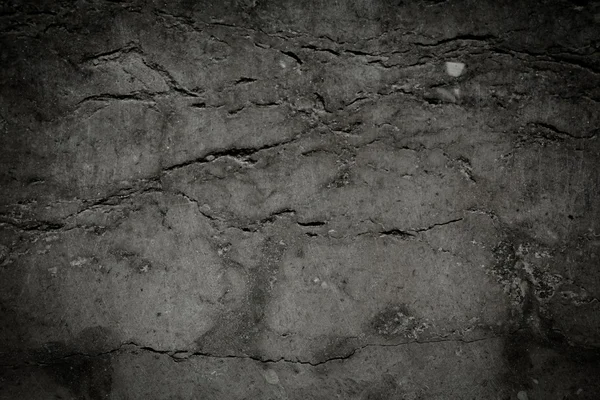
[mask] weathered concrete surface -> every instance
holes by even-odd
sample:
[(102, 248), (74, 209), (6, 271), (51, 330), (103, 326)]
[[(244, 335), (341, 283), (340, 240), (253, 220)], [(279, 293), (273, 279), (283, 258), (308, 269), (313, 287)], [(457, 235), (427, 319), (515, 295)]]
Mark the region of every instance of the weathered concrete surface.
[(0, 399), (539, 399), (596, 399), (600, 397), (600, 108), (600, 2), (588, 1), (499, 2), (495, 1), (215, 1), (133, 2), (95, 1), (3, 1), (0, 12)]

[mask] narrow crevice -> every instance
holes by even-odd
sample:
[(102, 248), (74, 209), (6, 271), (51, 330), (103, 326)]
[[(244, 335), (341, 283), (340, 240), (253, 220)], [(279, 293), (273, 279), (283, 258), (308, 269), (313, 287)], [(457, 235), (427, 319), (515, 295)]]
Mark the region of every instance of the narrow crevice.
[(167, 192), (170, 193), (174, 195), (179, 196), (185, 199), (190, 203), (196, 205), (197, 208), (199, 213), (203, 216), (209, 220), (213, 222), (223, 222), (222, 220), (218, 218), (203, 211), (200, 205), (197, 200), (188, 196), (188, 195), (181, 191), (177, 190), (172, 190)]
[(351, 49), (345, 49), (344, 52), (345, 53), (351, 54), (357, 56), (379, 56), (379, 54), (371, 54), (363, 51)]
[(463, 218), (456, 218), (458, 219), (453, 219), (445, 222), (437, 223), (431, 225), (427, 227), (415, 229), (410, 232), (415, 232), (419, 233), (428, 231), (437, 227), (443, 226), (459, 222), (463, 220)]
[(291, 359), (283, 357), (277, 358), (267, 358), (245, 354), (213, 354), (205, 352), (198, 352), (185, 349), (164, 350), (158, 349), (145, 345), (141, 345), (135, 342), (126, 342), (113, 349), (104, 352), (90, 353), (76, 352), (43, 361), (31, 361), (14, 364), (2, 364), (0, 367), (16, 368), (34, 365), (43, 367), (61, 363), (68, 359), (81, 358), (91, 359), (99, 357), (110, 356), (129, 353), (134, 354), (141, 351), (169, 357), (175, 362), (181, 362), (188, 361), (193, 358), (208, 358), (226, 360), (240, 360), (253, 361), (264, 364), (276, 364), (280, 363), (302, 365), (310, 367), (315, 367), (338, 361), (343, 362), (352, 358), (361, 351), (368, 349), (401, 347), (415, 345), (423, 345), (443, 343), (461, 343), (467, 345), (483, 341), (496, 340), (511, 336), (514, 332), (508, 334), (484, 337), (471, 340), (467, 340), (463, 338), (439, 338), (428, 340), (414, 340), (398, 343), (368, 343), (354, 348), (346, 354), (327, 358), (322, 360), (314, 361), (299, 359)]
[(294, 52), (290, 51), (288, 51), (280, 50), (281, 53), (293, 59), (300, 65), (304, 64), (303, 63), (299, 56), (297, 56)]
[(305, 45), (301, 47), (303, 48), (301, 49), (305, 49), (317, 52), (325, 52), (335, 56), (338, 57), (340, 56), (340, 53), (332, 49), (318, 47), (314, 45)]
[(314, 227), (323, 226), (327, 224), (327, 222), (323, 221), (316, 221), (302, 222), (298, 221), (297, 223), (299, 226), (306, 227)]
[(240, 78), (233, 83), (236, 85), (238, 85), (252, 83), (257, 81), (257, 79), (245, 77), (242, 77)]
[(392, 229), (390, 230), (383, 231), (378, 233), (380, 237), (390, 236), (397, 237), (404, 240), (414, 238), (415, 236), (414, 234), (407, 231), (405, 231), (398, 229)]
[(0, 225), (8, 225), (18, 230), (28, 232), (51, 232), (64, 230), (66, 224), (62, 223), (45, 221), (29, 221), (17, 222), (13, 220), (12, 221), (7, 219), (3, 216), (0, 216)]
[(148, 102), (153, 103), (153, 98), (151, 94), (146, 92), (135, 92), (128, 94), (113, 94), (107, 93), (89, 96), (84, 98), (77, 103), (78, 106), (86, 102), (93, 101), (129, 101)]
[(273, 212), (266, 217), (257, 222), (259, 223), (258, 224), (272, 223), (273, 222), (279, 217), (290, 215), (292, 216), (296, 214), (296, 211), (292, 209), (288, 208), (284, 208)]
[(468, 41), (483, 42), (487, 42), (499, 39), (496, 36), (487, 34), (483, 35), (478, 35), (466, 34), (464, 35), (459, 35), (454, 37), (442, 39), (434, 42), (427, 43), (423, 43), (417, 42), (412, 44), (422, 47), (434, 47), (450, 43), (457, 42)]
[(320, 93), (316, 92), (313, 94), (315, 94), (317, 101), (321, 107), (324, 111), (329, 113), (332, 111), (328, 109), (324, 98)]
[(548, 123), (542, 122), (530, 122), (529, 125), (533, 127), (540, 127), (548, 130), (560, 137), (567, 137), (572, 139), (581, 140), (587, 140), (595, 138), (597, 136), (598, 130), (593, 131), (587, 135), (579, 136), (573, 134), (559, 129), (553, 125)]
[(201, 94), (191, 90), (185, 88), (177, 82), (177, 80), (173, 77), (169, 71), (157, 63), (149, 61), (145, 58), (142, 58), (142, 62), (149, 68), (158, 73), (167, 83), (170, 88), (174, 91), (181, 94), (192, 97), (199, 97)]
[(197, 102), (199, 103), (194, 103), (190, 104), (191, 109), (192, 108), (199, 109), (204, 109), (208, 108), (205, 102)]
[(250, 161), (250, 157), (259, 152), (279, 147), (291, 143), (297, 139), (297, 137), (293, 137), (293, 138), (279, 142), (258, 147), (252, 147), (240, 148), (236, 147), (212, 152), (206, 154), (200, 157), (163, 168), (161, 172), (165, 173), (187, 167), (191, 165), (208, 163), (224, 157), (228, 157), (241, 160), (252, 165), (254, 162)]
[(141, 55), (141, 50), (138, 45), (134, 43), (129, 44), (120, 48), (99, 53), (86, 57), (81, 60), (81, 63), (84, 64), (92, 62), (114, 60), (120, 58), (122, 55), (130, 53), (140, 53)]

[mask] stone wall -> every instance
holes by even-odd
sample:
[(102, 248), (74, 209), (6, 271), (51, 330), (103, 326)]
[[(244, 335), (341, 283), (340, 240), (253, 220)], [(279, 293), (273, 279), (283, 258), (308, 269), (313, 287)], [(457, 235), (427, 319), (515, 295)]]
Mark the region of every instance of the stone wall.
[(0, 399), (594, 399), (600, 398), (600, 185), (600, 1), (436, 1), (338, 0), (120, 1), (82, 0), (78, 1), (3, 1), (0, 10)]

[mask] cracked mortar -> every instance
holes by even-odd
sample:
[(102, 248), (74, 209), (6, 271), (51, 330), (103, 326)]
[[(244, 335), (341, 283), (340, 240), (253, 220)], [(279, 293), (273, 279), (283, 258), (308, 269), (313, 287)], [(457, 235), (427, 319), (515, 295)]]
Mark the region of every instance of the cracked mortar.
[(512, 4), (483, 0), (290, 2), (270, 1), (30, 2), (10, 0), (0, 10), (0, 399), (76, 398), (81, 399), (449, 399), (595, 399), (599, 397), (600, 353), (599, 128), (600, 61), (598, 53), (598, 2), (536, 1)]

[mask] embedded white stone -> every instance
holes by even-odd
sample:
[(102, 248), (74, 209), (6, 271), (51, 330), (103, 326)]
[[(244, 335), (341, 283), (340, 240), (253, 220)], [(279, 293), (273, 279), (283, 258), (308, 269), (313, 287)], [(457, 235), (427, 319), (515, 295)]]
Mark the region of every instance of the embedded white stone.
[(446, 62), (446, 72), (451, 76), (456, 77), (460, 76), (463, 72), (465, 67), (465, 64), (460, 62)]

